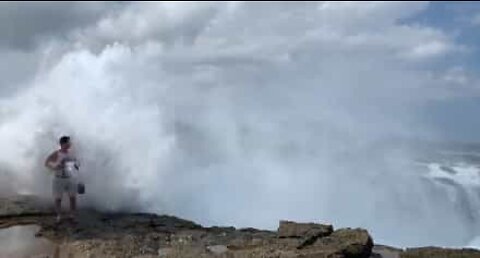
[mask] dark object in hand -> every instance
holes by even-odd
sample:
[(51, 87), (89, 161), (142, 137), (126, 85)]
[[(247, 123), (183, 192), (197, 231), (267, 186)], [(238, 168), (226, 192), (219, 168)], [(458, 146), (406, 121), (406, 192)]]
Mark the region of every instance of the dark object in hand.
[(85, 185), (82, 183), (78, 183), (77, 186), (77, 190), (78, 194), (84, 194), (85, 192)]

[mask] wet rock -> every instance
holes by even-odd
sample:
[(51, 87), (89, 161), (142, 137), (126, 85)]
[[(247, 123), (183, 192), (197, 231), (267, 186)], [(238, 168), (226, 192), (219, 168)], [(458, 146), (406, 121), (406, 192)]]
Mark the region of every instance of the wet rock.
[(421, 248), (404, 250), (376, 248), (372, 254), (373, 241), (367, 231), (362, 229), (342, 229), (334, 231), (332, 226), (312, 223), (297, 223), (289, 221), (281, 221), (277, 232), (247, 228), (238, 230), (232, 227), (213, 227), (205, 228), (193, 222), (170, 216), (140, 213), (112, 213), (108, 214), (86, 209), (80, 210), (77, 217), (78, 223), (74, 224), (66, 221), (56, 225), (54, 215), (48, 213), (48, 209), (32, 203), (32, 199), (24, 198), (17, 198), (13, 200), (0, 199), (0, 227), (30, 224), (39, 225), (36, 230), (38, 239), (45, 238), (54, 242), (61, 242), (61, 249), (72, 253), (72, 257), (129, 257), (144, 258), (155, 257), (190, 258), (208, 257), (243, 258), (247, 257), (282, 258), (412, 258), (434, 257), (457, 258), (480, 258), (480, 251), (467, 249), (455, 250), (432, 248)]
[(289, 241), (291, 245), (292, 243), (296, 248), (300, 249), (313, 243), (319, 238), (323, 237), (328, 236), (333, 233), (333, 225), (326, 225), (311, 223), (299, 223), (288, 221), (281, 221), (278, 230), (278, 238), (297, 238), (302, 240), (300, 241)]
[(166, 257), (171, 254), (173, 253), (173, 248), (162, 248), (158, 250), (158, 256), (161, 257)]
[(317, 237), (321, 237), (330, 235), (333, 231), (333, 225), (326, 225), (311, 223), (299, 223), (288, 221), (281, 221), (278, 230), (278, 237), (283, 238), (302, 238), (315, 236)]
[(5, 198), (0, 198), (0, 218), (18, 217), (37, 216), (47, 216), (53, 214), (53, 207), (50, 206), (46, 200), (33, 196), (21, 195), (23, 196), (17, 196)]
[(307, 248), (315, 250), (328, 251), (340, 257), (349, 258), (367, 258), (371, 256), (373, 245), (373, 241), (371, 237), (366, 230), (360, 229), (341, 229), (332, 233), (330, 236), (318, 239), (314, 244)]
[(216, 255), (220, 255), (228, 251), (228, 248), (226, 246), (222, 245), (216, 245), (214, 246), (207, 246), (206, 250), (207, 249), (210, 252)]

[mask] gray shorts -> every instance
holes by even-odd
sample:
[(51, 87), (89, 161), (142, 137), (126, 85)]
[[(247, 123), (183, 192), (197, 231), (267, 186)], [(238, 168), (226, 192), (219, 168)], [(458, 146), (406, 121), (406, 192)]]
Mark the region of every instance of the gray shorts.
[(67, 178), (54, 177), (52, 186), (53, 194), (55, 198), (61, 198), (63, 194), (64, 193), (68, 193), (69, 196), (76, 196), (77, 191), (77, 187), (76, 181), (75, 179), (71, 177)]

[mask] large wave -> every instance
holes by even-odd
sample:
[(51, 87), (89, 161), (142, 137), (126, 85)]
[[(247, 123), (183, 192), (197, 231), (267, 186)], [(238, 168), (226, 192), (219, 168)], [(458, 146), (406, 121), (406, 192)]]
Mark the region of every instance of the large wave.
[[(412, 163), (415, 153), (403, 139), (429, 137), (436, 135), (422, 122), (417, 110), (440, 89), (430, 87), (435, 81), (425, 65), (449, 42), (442, 33), (433, 29), (405, 25), (399, 21), (423, 9), (423, 4), (410, 5), (377, 3), (347, 4), (310, 3), (300, 4), (235, 3), (178, 5), (177, 4), (133, 4), (122, 12), (109, 15), (93, 26), (70, 33), (67, 42), (46, 42), (39, 54), (39, 65), (34, 77), (0, 100), (0, 142), (1, 188), (4, 193), (19, 192), (49, 196), (49, 174), (42, 168), (43, 158), (55, 148), (58, 136), (70, 134), (83, 165), (82, 170), (88, 193), (79, 203), (105, 210), (132, 210), (174, 214), (206, 224), (249, 226), (274, 229), (280, 219), (332, 223), (336, 226), (365, 227), (371, 231), (377, 242), (399, 245), (466, 245), (473, 235), (470, 223), (476, 223), (476, 218), (454, 209), (446, 196), (447, 190), (427, 183)], [(434, 51), (424, 51), (436, 41)]]

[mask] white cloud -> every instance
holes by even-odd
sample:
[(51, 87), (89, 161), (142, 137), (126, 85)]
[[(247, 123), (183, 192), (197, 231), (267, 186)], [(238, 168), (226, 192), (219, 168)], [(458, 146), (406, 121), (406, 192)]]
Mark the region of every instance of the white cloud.
[(408, 52), (408, 56), (414, 58), (423, 58), (435, 56), (443, 55), (449, 51), (449, 46), (444, 42), (436, 41), (434, 40), (429, 42), (421, 43), (414, 47), (413, 48), (409, 54)]
[(208, 24), (208, 23), (225, 4), (199, 3), (190, 3), (152, 2), (136, 3), (134, 2), (122, 12), (109, 15), (98, 21), (95, 26), (78, 31), (74, 34), (74, 39), (82, 41), (89, 45), (99, 43), (103, 44), (117, 41), (129, 44), (140, 44), (150, 40), (159, 40), (163, 42), (168, 42), (180, 40), (190, 44), (195, 38)]
[(470, 81), (470, 80), (464, 68), (460, 67), (454, 67), (450, 69), (444, 74), (444, 80), (448, 82), (460, 85), (467, 85)]
[[(74, 38), (88, 44), (101, 45), (117, 42), (122, 42), (128, 44), (136, 44), (151, 40), (157, 40), (166, 44), (173, 43), (192, 44), (202, 42), (221, 44), (221, 46), (248, 46), (249, 41), (252, 37), (259, 38), (286, 44), (294, 44), (305, 39), (307, 35), (320, 35), (319, 40), (325, 39), (326, 34), (336, 35), (334, 44), (341, 44), (345, 38), (365, 37), (364, 44), (371, 38), (376, 42), (381, 41), (398, 48), (417, 47), (412, 46), (412, 42), (426, 38), (436, 39), (440, 44), (448, 38), (439, 31), (434, 31), (429, 28), (418, 28), (396, 25), (397, 21), (420, 10), (425, 7), (424, 3), (418, 2), (414, 4), (394, 3), (369, 3), (351, 2), (337, 3), (323, 2), (319, 3), (224, 3), (220, 4), (206, 3), (141, 3), (133, 4), (120, 13), (114, 13), (98, 21), (96, 25), (85, 29), (76, 31)], [(224, 33), (228, 30), (232, 32), (226, 38)], [(396, 31), (402, 35), (395, 38)], [(393, 39), (397, 42), (387, 42)]]
[(73, 2), (0, 2), (0, 46), (22, 50), (34, 48), (38, 43), (51, 37), (60, 38), (65, 37), (68, 32), (76, 28), (82, 27), (94, 22), (103, 15), (117, 9), (115, 4), (110, 4), (99, 2), (87, 2), (87, 3)]
[(480, 13), (475, 15), (474, 15), (471, 21), (473, 25), (480, 25)]

